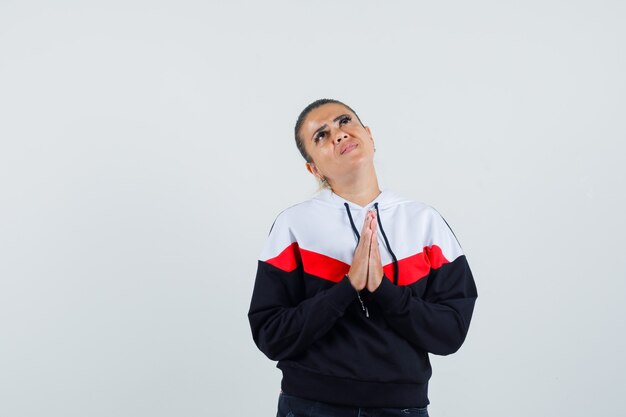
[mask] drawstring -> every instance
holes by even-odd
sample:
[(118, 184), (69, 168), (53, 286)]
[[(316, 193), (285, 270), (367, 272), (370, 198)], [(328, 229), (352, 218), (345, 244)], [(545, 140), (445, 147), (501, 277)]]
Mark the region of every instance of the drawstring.
[(344, 203), (351, 225), (352, 228), (357, 240), (357, 245), (360, 238), (360, 236), (358, 231), (354, 223), (349, 207), (347, 203)]
[(387, 237), (384, 231), (381, 220), (378, 207), (378, 201), (374, 204), (377, 214), (377, 221), (385, 242), (385, 244), (391, 256), (393, 261), (394, 273), (393, 281), (397, 286), (399, 275), (399, 266), (396, 255), (392, 251)]

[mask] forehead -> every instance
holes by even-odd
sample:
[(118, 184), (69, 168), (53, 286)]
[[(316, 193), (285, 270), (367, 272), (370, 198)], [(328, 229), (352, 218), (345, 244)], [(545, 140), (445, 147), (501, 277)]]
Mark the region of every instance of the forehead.
[(341, 104), (335, 103), (327, 103), (312, 110), (306, 117), (302, 126), (302, 134), (306, 137), (308, 133), (312, 133), (325, 124), (331, 125), (336, 117), (345, 114), (354, 115), (348, 108)]

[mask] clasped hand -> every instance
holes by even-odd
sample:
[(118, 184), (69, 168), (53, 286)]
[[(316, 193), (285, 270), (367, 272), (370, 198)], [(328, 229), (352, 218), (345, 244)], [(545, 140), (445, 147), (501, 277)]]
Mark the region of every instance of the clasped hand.
[(370, 292), (374, 292), (379, 286), (383, 278), (383, 269), (380, 256), (379, 246), (377, 238), (377, 226), (376, 211), (370, 210), (366, 215), (358, 244), (355, 251), (351, 267), (348, 273), (348, 277), (353, 287), (358, 291), (367, 288)]

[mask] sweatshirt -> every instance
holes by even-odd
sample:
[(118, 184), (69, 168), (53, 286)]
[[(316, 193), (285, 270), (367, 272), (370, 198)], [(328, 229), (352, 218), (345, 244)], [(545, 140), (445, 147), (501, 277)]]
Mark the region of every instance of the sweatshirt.
[[(447, 355), (458, 350), (466, 337), (477, 295), (475, 283), (464, 253), (450, 227), (436, 210), (425, 204), (405, 199), (386, 189), (369, 204), (363, 207), (342, 198), (326, 188), (309, 200), (282, 211), (275, 220), (260, 256), (248, 317), (254, 342), (267, 357), (278, 362), (277, 366), (282, 372), (281, 389), (287, 394), (311, 400), (358, 407), (422, 407), (428, 404), (428, 382), (432, 372), (428, 354)], [(377, 210), (378, 238), (384, 277), (379, 287), (373, 292), (354, 290), (347, 276), (365, 217), (369, 209)]]

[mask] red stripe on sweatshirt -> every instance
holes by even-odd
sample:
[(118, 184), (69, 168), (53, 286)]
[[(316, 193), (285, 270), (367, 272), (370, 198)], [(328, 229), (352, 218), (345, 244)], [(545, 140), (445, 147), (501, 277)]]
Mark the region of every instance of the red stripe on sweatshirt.
[[(422, 252), (416, 254), (399, 260), (398, 264), (400, 272), (398, 281), (398, 285), (403, 286), (410, 285), (427, 276), (430, 270), (439, 268), (448, 261), (443, 254), (441, 248), (436, 245), (424, 247)], [(394, 271), (393, 263), (383, 266), (384, 275), (393, 281)]]
[(311, 251), (300, 249), (302, 259), (304, 267), (304, 271), (309, 274), (334, 282), (339, 282), (348, 272), (350, 268), (350, 265), (331, 257)]
[[(304, 272), (334, 282), (339, 282), (349, 271), (350, 265), (328, 256), (312, 251), (299, 248), (298, 243), (294, 242), (283, 250), (279, 255), (266, 261), (268, 263), (289, 273), (297, 268), (301, 262), (304, 266)], [(444, 256), (440, 247), (436, 245), (424, 247), (422, 252), (402, 259), (398, 261), (400, 273), (398, 285), (404, 286), (412, 284), (428, 275), (431, 269), (438, 269), (444, 264), (449, 262)], [(394, 269), (392, 263), (383, 266), (383, 272), (389, 279), (393, 281)]]
[(297, 242), (293, 242), (293, 243), (285, 248), (280, 254), (273, 258), (267, 260), (266, 262), (286, 272), (290, 272), (296, 269), (301, 262), (299, 247)]
[(446, 259), (440, 247), (436, 245), (432, 245), (432, 246), (423, 248), (427, 255), (430, 262), (431, 269), (436, 269), (440, 268), (444, 264), (449, 263), (449, 260)]

